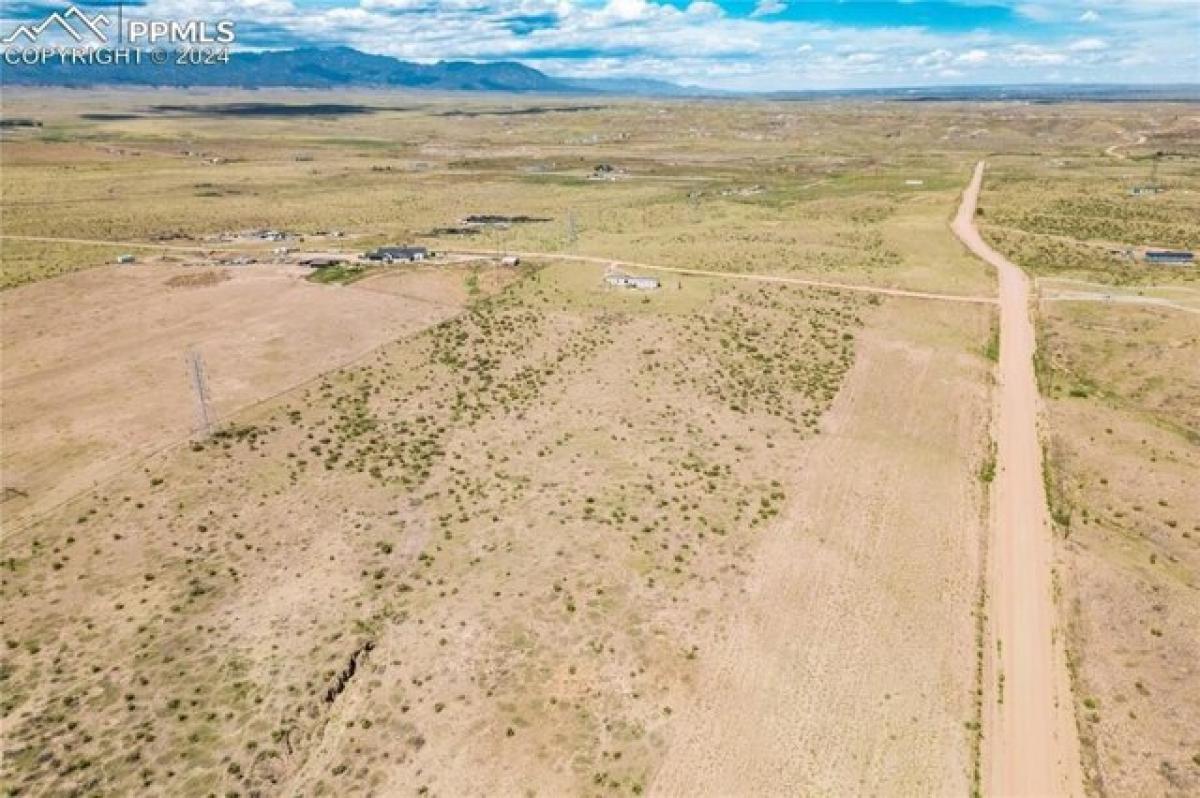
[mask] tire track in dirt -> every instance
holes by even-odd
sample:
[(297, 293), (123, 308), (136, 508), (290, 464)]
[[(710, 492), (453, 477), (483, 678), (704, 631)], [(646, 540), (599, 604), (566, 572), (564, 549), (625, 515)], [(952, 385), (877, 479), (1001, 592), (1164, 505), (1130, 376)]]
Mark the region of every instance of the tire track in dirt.
[(1037, 342), (1030, 314), (1030, 281), (1023, 271), (984, 242), (974, 223), (985, 164), (979, 161), (952, 226), (956, 235), (971, 251), (997, 269), (1000, 286), (1000, 334), (999, 391), (996, 416), (997, 470), (993, 485), (992, 520), (988, 577), (990, 678), (985, 680), (983, 759), (984, 791), (991, 795), (1082, 795), (1082, 771), (1071, 689), (1052, 586), (1054, 548), (1042, 473), (1042, 455), (1037, 429), (1039, 396), (1032, 362)]

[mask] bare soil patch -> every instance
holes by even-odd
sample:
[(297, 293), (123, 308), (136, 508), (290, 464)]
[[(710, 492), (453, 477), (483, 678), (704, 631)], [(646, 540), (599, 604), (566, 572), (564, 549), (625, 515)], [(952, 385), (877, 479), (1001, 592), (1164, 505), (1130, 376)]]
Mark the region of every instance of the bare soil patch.
[(860, 337), (856, 364), (822, 428), (789, 477), (789, 490), (799, 497), (758, 542), (743, 594), (707, 626), (719, 634), (696, 681), (695, 702), (669, 729), (670, 751), (651, 791), (661, 795), (966, 794), (971, 790), (976, 647), (974, 613), (981, 570), (984, 488), (974, 476), (987, 449), (982, 434), (990, 407), (984, 359), (967, 353), (962, 342), (984, 336), (989, 312), (924, 305), (918, 315), (902, 300), (890, 300), (869, 331)]
[(438, 305), (403, 297), (317, 286), (304, 282), (296, 269), (260, 265), (222, 271), (144, 262), (133, 266), (106, 266), (2, 292), (4, 370), (2, 377), (4, 486), (28, 494), (4, 502), (10, 519), (50, 506), (158, 447), (186, 438), (198, 422), (185, 355), (194, 346), (205, 359), (217, 416), (225, 419), (240, 409), (364, 354), (385, 341), (414, 332), (458, 312), (453, 300)]
[(164, 281), (164, 285), (173, 288), (202, 287), (213, 286), (232, 278), (231, 272), (222, 270), (213, 270), (201, 272), (175, 275)]

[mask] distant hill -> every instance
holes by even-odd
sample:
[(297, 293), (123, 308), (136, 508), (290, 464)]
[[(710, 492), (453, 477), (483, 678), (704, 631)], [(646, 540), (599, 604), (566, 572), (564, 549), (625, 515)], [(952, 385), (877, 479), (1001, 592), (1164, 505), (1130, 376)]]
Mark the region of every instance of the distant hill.
[(783, 91), (760, 95), (764, 98), (779, 100), (815, 100), (835, 98), (888, 100), (912, 102), (1003, 102), (1014, 101), (1034, 103), (1087, 102), (1193, 102), (1200, 99), (1200, 84), (1145, 85), (1081, 84), (1033, 84), (1029, 85), (926, 86), (861, 89)]
[(387, 56), (367, 54), (348, 47), (302, 48), (292, 50), (230, 53), (229, 63), (179, 66), (174, 64), (100, 65), (50, 63), (45, 65), (6, 65), (0, 73), (0, 82), (11, 85), (49, 85), (79, 87), (96, 85), (270, 87), (325, 88), (350, 87), (400, 87), (421, 89), (526, 92), (567, 92), (579, 90), (567, 82), (554, 79), (537, 70), (515, 62), (482, 63), (453, 61), (425, 64), (403, 61)]
[(586, 92), (597, 92), (633, 96), (692, 97), (711, 97), (734, 96), (739, 93), (694, 86), (684, 86), (657, 79), (611, 77), (613, 78), (561, 78), (560, 80), (576, 88)]

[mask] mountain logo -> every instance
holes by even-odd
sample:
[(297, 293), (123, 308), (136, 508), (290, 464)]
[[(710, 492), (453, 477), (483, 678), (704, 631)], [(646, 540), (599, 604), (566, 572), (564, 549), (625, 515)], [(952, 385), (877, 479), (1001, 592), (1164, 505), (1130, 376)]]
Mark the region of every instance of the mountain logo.
[(12, 33), (0, 40), (2, 44), (12, 44), (23, 36), (29, 43), (36, 43), (47, 29), (58, 27), (77, 43), (81, 43), (90, 37), (102, 44), (108, 43), (108, 37), (102, 29), (111, 25), (110, 20), (101, 13), (90, 17), (73, 5), (62, 12), (53, 12), (37, 24), (21, 24)]

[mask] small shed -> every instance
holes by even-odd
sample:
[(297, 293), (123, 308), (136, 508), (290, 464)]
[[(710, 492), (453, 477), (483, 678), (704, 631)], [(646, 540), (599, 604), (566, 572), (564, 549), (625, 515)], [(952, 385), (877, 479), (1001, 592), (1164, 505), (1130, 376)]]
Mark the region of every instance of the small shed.
[(511, 267), (517, 267), (520, 263), (520, 256), (510, 255), (501, 258), (500, 262), (502, 266)]
[(131, 264), (135, 262), (135, 257), (131, 254), (122, 254), (117, 256), (116, 261), (117, 264)]

